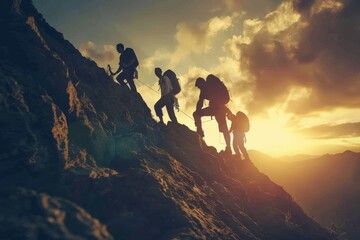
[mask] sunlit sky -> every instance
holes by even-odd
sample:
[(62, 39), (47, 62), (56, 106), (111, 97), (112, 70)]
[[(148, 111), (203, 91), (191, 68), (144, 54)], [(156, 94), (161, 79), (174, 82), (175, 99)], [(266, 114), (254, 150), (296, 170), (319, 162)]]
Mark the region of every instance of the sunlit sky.
[[(228, 105), (233, 112), (242, 111), (248, 114), (252, 126), (247, 136), (247, 149), (255, 149), (274, 156), (302, 154), (317, 154), (341, 152), (347, 150), (360, 151), (360, 13), (360, 1), (352, 0), (168, 0), (108, 0), (104, 1), (92, 0), (33, 0), (34, 4), (50, 24), (63, 34), (85, 56), (94, 60), (101, 68), (111, 64), (115, 69), (118, 64), (118, 54), (115, 49), (115, 45), (120, 42), (134, 49), (140, 61), (139, 78), (137, 85), (141, 94), (155, 116), (153, 107), (158, 97), (148, 86), (158, 91), (157, 78), (153, 73), (154, 67), (160, 67), (165, 70), (171, 68), (178, 74), (184, 92), (178, 95), (181, 111), (177, 114), (179, 122), (195, 129), (194, 123), (187, 115), (192, 115), (199, 93), (198, 89), (194, 87), (194, 79), (212, 73), (220, 77), (230, 90), (232, 100)], [(224, 141), (218, 130), (216, 122), (208, 117), (204, 119), (205, 142), (220, 149), (225, 148)]]

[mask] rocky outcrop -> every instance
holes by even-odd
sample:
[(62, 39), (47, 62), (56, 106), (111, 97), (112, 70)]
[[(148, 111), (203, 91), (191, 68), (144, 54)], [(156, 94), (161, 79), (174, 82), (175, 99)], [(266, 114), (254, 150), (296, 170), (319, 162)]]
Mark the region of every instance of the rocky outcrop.
[[(15, 185), (65, 199), (70, 204), (77, 204), (101, 221), (116, 239), (318, 239), (330, 239), (331, 234), (307, 216), (285, 191), (256, 169), (251, 163), (241, 163), (218, 154), (214, 148), (209, 147), (192, 131), (183, 125), (173, 124), (160, 128), (152, 119), (150, 111), (140, 95), (116, 84), (92, 61), (83, 57), (63, 36), (50, 26), (34, 8), (29, 0), (17, 1), (5, 0), (1, 2), (0, 31), (4, 37), (0, 38), (0, 95), (1, 127), (0, 184), (11, 196)], [(23, 229), (20, 222), (10, 230)], [(80, 210), (75, 207), (67, 209), (73, 214)], [(82, 228), (84, 236), (89, 232), (89, 228)], [(98, 236), (109, 237), (105, 230)], [(32, 234), (27, 239), (36, 239)], [(47, 234), (49, 239), (57, 237)], [(102, 229), (100, 222), (97, 227)]]
[(38, 194), (37, 192), (20, 188), (10, 192), (2, 192), (0, 199), (1, 210), (0, 225), (0, 233), (2, 239), (86, 239), (109, 240), (113, 238), (107, 230), (105, 225), (101, 224), (98, 220), (91, 217), (86, 211), (75, 204), (63, 199), (52, 197), (46, 194)]

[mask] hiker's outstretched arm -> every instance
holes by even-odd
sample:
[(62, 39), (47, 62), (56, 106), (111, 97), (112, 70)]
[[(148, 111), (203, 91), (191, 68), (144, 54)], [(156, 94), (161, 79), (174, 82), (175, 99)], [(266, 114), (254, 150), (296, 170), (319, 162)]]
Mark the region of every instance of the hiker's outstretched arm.
[(231, 111), (229, 108), (227, 108), (226, 113), (227, 118), (232, 121), (234, 120), (235, 116)]
[(226, 106), (225, 105), (226, 114), (228, 115), (232, 115), (233, 116), (234, 115), (230, 109)]
[(116, 75), (117, 74), (122, 70), (122, 66), (120, 64), (119, 67), (117, 71), (113, 73), (112, 74), (112, 75)]

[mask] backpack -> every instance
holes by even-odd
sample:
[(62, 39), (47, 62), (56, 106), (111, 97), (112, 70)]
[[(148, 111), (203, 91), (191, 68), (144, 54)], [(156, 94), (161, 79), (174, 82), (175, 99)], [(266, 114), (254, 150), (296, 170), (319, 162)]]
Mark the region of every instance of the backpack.
[(131, 66), (131, 68), (135, 68), (134, 69), (138, 67), (139, 63), (136, 55), (133, 49), (131, 48), (126, 48), (124, 52), (121, 54), (123, 55), (121, 59), (123, 61), (125, 61), (125, 63), (131, 62), (132, 60), (136, 60), (135, 61)]
[(209, 100), (217, 102), (225, 105), (226, 104), (230, 101), (230, 97), (229, 92), (225, 85), (224, 84), (219, 78), (214, 75), (210, 74), (206, 79), (206, 88), (209, 96)]
[(245, 133), (249, 131), (250, 127), (249, 119), (246, 114), (240, 111), (236, 113), (235, 119), (236, 123), (239, 128), (239, 130)]
[(168, 70), (164, 72), (164, 76), (168, 77), (170, 79), (173, 90), (173, 94), (175, 95), (179, 93), (180, 93), (181, 89), (181, 87), (179, 81), (179, 80), (176, 75), (175, 72), (170, 69), (168, 69)]

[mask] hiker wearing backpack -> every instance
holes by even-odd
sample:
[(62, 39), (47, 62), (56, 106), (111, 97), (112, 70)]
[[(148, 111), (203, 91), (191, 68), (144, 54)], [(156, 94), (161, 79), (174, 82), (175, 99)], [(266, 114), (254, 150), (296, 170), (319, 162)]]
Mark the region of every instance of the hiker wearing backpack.
[[(196, 106), (196, 110), (193, 115), (197, 129), (197, 133), (202, 137), (204, 137), (204, 133), (202, 128), (201, 119), (202, 116), (214, 116), (217, 122), (219, 127), (219, 131), (222, 132), (226, 143), (226, 152), (231, 153), (230, 140), (230, 136), (227, 125), (226, 118), (226, 114), (229, 110), (226, 106), (230, 99), (228, 91), (226, 87), (220, 79), (211, 74), (207, 76), (206, 80), (200, 77), (201, 78), (196, 79), (195, 86), (200, 89), (200, 94), (199, 99)], [(209, 100), (209, 107), (203, 108), (204, 100)]]
[(136, 86), (135, 86), (134, 82), (134, 78), (137, 78), (137, 71), (136, 69), (139, 64), (138, 60), (134, 51), (132, 48), (128, 48), (124, 49), (124, 45), (120, 43), (116, 46), (118, 52), (120, 53), (119, 67), (117, 71), (113, 73), (110, 66), (109, 67), (108, 65), (110, 74), (113, 75), (120, 73), (116, 78), (119, 83), (124, 86), (127, 86), (125, 82), (125, 80), (126, 80), (130, 87), (131, 91), (136, 92), (137, 92)]
[(159, 79), (158, 83), (159, 83), (160, 88), (161, 92), (161, 97), (156, 103), (154, 107), (155, 109), (156, 114), (159, 118), (162, 125), (163, 123), (164, 125), (162, 108), (165, 106), (167, 110), (169, 117), (171, 121), (177, 123), (177, 119), (175, 115), (174, 109), (174, 105), (177, 100), (175, 96), (178, 92), (177, 89), (172, 82), (170, 78), (167, 73), (169, 70), (162, 74), (162, 70), (159, 68), (155, 68), (155, 74)]
[(229, 111), (227, 115), (228, 119), (232, 121), (232, 124), (229, 131), (233, 133), (233, 148), (235, 153), (239, 158), (241, 161), (241, 153), (243, 154), (244, 160), (249, 161), (249, 156), (245, 147), (246, 138), (245, 137), (245, 133), (248, 132), (250, 127), (249, 120), (245, 113), (244, 113), (240, 111), (235, 115)]

